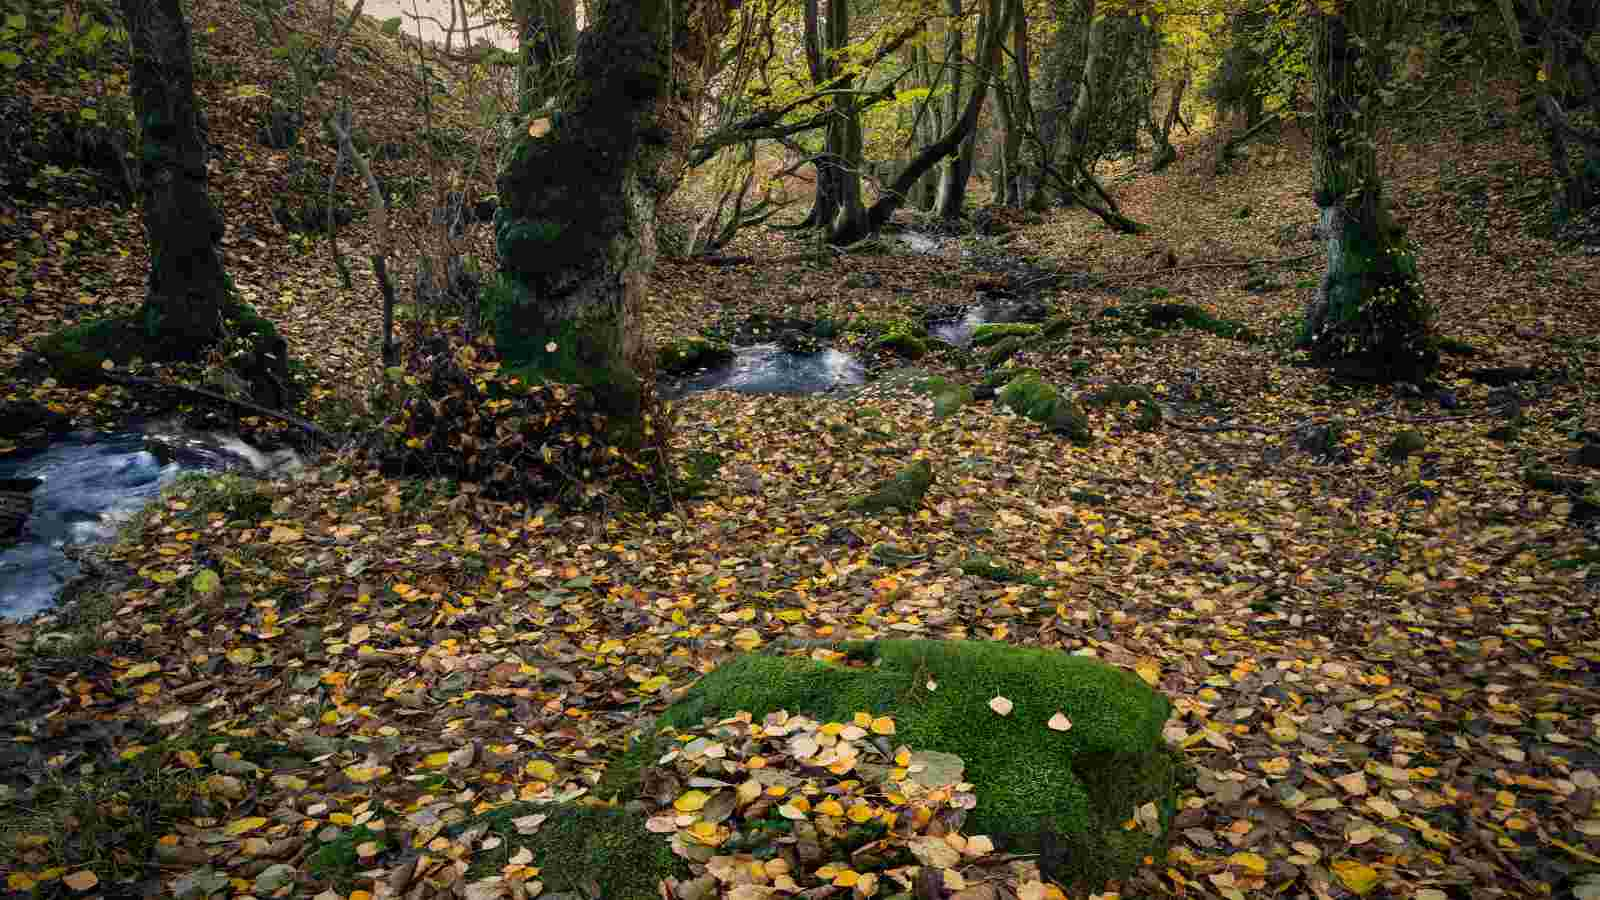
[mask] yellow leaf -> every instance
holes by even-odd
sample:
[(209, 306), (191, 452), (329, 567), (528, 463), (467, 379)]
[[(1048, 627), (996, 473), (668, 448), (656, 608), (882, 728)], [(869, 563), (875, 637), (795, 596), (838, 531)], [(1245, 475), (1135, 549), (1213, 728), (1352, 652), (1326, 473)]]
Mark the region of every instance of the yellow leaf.
[(637, 690), (643, 693), (655, 693), (668, 685), (670, 680), (666, 675), (656, 675), (646, 680), (638, 685)]
[(1380, 877), (1378, 872), (1371, 867), (1355, 860), (1340, 860), (1332, 863), (1331, 868), (1346, 888), (1359, 895), (1366, 895), (1377, 885)]
[(873, 818), (875, 814), (875, 810), (870, 805), (863, 803), (859, 803), (854, 805), (848, 810), (847, 817), (853, 822), (857, 824), (863, 824)]
[(896, 733), (896, 727), (892, 718), (885, 716), (872, 719), (871, 726), (871, 731), (876, 734), (881, 735), (892, 735)]
[(229, 823), (224, 829), (225, 833), (231, 836), (238, 836), (257, 829), (267, 824), (268, 820), (263, 817), (249, 817)]
[(302, 539), (303, 535), (300, 531), (283, 526), (274, 526), (268, 537), (269, 544), (279, 544), (296, 542)]
[(1157, 686), (1161, 675), (1161, 668), (1159, 662), (1151, 658), (1147, 657), (1139, 660), (1135, 667), (1135, 671), (1148, 685)]
[(256, 651), (248, 647), (242, 647), (229, 650), (226, 655), (228, 660), (236, 665), (245, 666), (251, 665), (256, 660)]
[(7, 886), (9, 890), (21, 892), (22, 891), (31, 891), (35, 886), (37, 882), (30, 874), (22, 872), (13, 872), (7, 875)]
[(1268, 864), (1265, 858), (1257, 854), (1249, 852), (1236, 852), (1229, 857), (1229, 865), (1237, 865), (1254, 875), (1263, 875), (1267, 870)]
[(449, 753), (446, 751), (437, 751), (426, 756), (424, 760), (424, 766), (427, 768), (439, 768), (448, 764), (449, 760)]
[(686, 792), (674, 801), (674, 808), (681, 812), (694, 812), (703, 808), (709, 799), (709, 795), (699, 790), (691, 790)]
[(835, 817), (839, 817), (843, 816), (845, 812), (843, 807), (837, 800), (831, 799), (827, 799), (817, 804), (816, 811), (818, 814)]
[(837, 872), (834, 877), (832, 882), (834, 886), (843, 887), (854, 887), (861, 879), (861, 874), (849, 869), (845, 869)]
[(544, 760), (533, 760), (525, 765), (525, 770), (536, 779), (543, 781), (554, 781), (557, 777), (557, 771), (552, 763)]
[(135, 680), (143, 678), (161, 671), (161, 667), (159, 663), (142, 663), (134, 666), (125, 671), (118, 679), (120, 681)]

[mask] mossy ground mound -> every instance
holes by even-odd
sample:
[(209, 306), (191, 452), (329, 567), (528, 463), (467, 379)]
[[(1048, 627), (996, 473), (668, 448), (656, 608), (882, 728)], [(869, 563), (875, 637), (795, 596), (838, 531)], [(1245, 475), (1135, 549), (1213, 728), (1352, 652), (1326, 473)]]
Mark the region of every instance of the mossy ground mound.
[[(858, 710), (895, 718), (897, 745), (960, 755), (979, 801), (963, 831), (994, 836), (1012, 848), (1036, 846), (1048, 834), (1071, 849), (1059, 880), (1093, 887), (1129, 874), (1146, 856), (1163, 857), (1166, 829), (1174, 808), (1178, 760), (1165, 747), (1160, 733), (1171, 709), (1167, 699), (1131, 674), (1086, 657), (986, 642), (891, 640), (845, 644), (846, 665), (756, 654), (739, 657), (714, 670), (658, 720), (657, 726), (686, 729), (745, 710), (759, 717), (775, 709), (804, 713), (823, 721), (849, 721)], [(1159, 810), (1159, 833), (1124, 826), (1145, 803)], [(646, 742), (629, 757), (635, 767), (653, 757), (654, 747)], [(999, 695), (1015, 704), (1008, 716), (997, 715), (988, 704)], [(1067, 731), (1052, 730), (1047, 724), (1058, 711), (1072, 722)]]
[[(662, 879), (689, 876), (686, 864), (673, 854), (665, 837), (648, 833), (641, 817), (619, 808), (586, 807), (564, 804), (515, 803), (488, 811), (451, 829), (455, 835), (483, 827), (502, 839), (497, 848), (474, 855), (469, 881), (496, 874), (523, 849), (528, 849), (546, 895), (568, 893), (573, 896), (602, 897), (611, 900), (659, 900)], [(524, 834), (517, 822), (539, 814), (547, 817), (529, 834)]]
[(876, 513), (892, 508), (908, 513), (920, 507), (922, 500), (933, 481), (931, 465), (926, 458), (914, 461), (874, 490), (851, 501), (848, 507), (859, 512)]
[[(129, 315), (107, 316), (66, 327), (41, 339), (36, 347), (55, 377), (65, 384), (88, 385), (100, 382), (106, 362), (122, 367), (137, 359), (148, 361), (193, 361), (201, 358), (202, 350), (187, 343), (175, 344), (152, 335), (142, 312)], [(234, 302), (224, 309), (225, 330), (218, 336), (217, 349), (230, 358), (230, 365), (253, 387), (257, 400), (275, 406), (290, 400), (285, 342), (272, 324), (247, 304)]]

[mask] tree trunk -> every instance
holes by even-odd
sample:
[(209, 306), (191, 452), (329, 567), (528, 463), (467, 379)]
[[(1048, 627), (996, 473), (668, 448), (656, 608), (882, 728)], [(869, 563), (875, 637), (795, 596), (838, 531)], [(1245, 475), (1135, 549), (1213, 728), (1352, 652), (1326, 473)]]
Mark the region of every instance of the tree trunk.
[(1024, 132), (1028, 118), (1026, 112), (1027, 94), (1030, 82), (1030, 54), (1026, 13), (1022, 0), (1011, 0), (1013, 55), (1010, 66), (1010, 123), (1005, 129), (1003, 151), (1008, 173), (1004, 189), (1004, 203), (1011, 208), (1020, 208), (1024, 201), (1023, 188), (1028, 176), (1022, 165), (1021, 152)]
[[(1318, 15), (1314, 24), (1313, 70), (1316, 90), (1314, 189), (1320, 216), (1319, 231), (1326, 243), (1328, 267), (1318, 292), (1305, 309), (1304, 336), (1315, 360), (1365, 380), (1422, 382), (1438, 362), (1431, 335), (1431, 311), (1423, 296), (1414, 253), (1401, 228), (1387, 213), (1377, 162), (1373, 102), (1361, 102), (1383, 73), (1382, 60), (1362, 60), (1362, 46), (1384, 48), (1398, 15), (1378, 8), (1392, 0), (1357, 0), (1336, 15)], [(1360, 34), (1352, 32), (1351, 18), (1364, 27)]]
[(637, 421), (642, 396), (634, 361), (642, 356), (637, 314), (656, 249), (655, 229), (658, 207), (677, 186), (694, 139), (708, 48), (719, 40), (735, 0), (599, 0), (591, 8), (594, 17), (578, 42), (574, 73), (544, 134), (519, 133), (498, 178), (500, 205), (494, 222), (501, 270), (483, 303), (506, 368), (532, 381), (577, 384), (592, 389), (601, 410), (617, 421)]
[[(1559, 184), (1554, 213), (1560, 223), (1600, 203), (1600, 135), (1575, 128), (1563, 103), (1572, 102), (1579, 108), (1600, 102), (1600, 77), (1585, 48), (1600, 22), (1600, 15), (1591, 8), (1575, 9), (1572, 0), (1551, 0), (1537, 4), (1513, 4), (1513, 0), (1499, 0), (1501, 14), (1514, 47), (1521, 48), (1526, 36), (1537, 40), (1542, 55), (1535, 87), (1536, 104), (1551, 163)], [(1572, 143), (1578, 143), (1581, 152), (1573, 154)]]
[(1166, 116), (1159, 126), (1151, 119), (1151, 133), (1155, 149), (1154, 158), (1151, 165), (1152, 172), (1160, 172), (1177, 160), (1178, 154), (1171, 141), (1171, 134), (1181, 115), (1181, 103), (1189, 82), (1189, 72), (1186, 68), (1173, 85)]
[(560, 89), (555, 76), (559, 63), (573, 54), (577, 40), (576, 0), (513, 0), (512, 15), (518, 26), (520, 52), (518, 109), (525, 115), (539, 108)]
[[(890, 219), (914, 184), (941, 159), (955, 152), (963, 141), (975, 128), (988, 91), (980, 89), (971, 92), (965, 110), (939, 140), (923, 148), (899, 175), (891, 189), (870, 208), (861, 232), (846, 232), (834, 235), (834, 242), (841, 245), (855, 242), (877, 231)], [(992, 59), (998, 51), (998, 46), (1009, 27), (1010, 4), (1004, 0), (989, 0), (986, 31), (979, 36), (980, 58)]]
[[(818, 222), (832, 234), (848, 231), (858, 231), (865, 223), (866, 213), (861, 196), (861, 174), (864, 144), (860, 116), (854, 96), (836, 93), (833, 98), (834, 119), (828, 130), (830, 149), (838, 158), (839, 162), (836, 172), (836, 208), (833, 215)], [(830, 79), (839, 76), (839, 61), (850, 41), (850, 17), (849, 0), (830, 0), (828, 21), (829, 49), (828, 75)], [(848, 87), (855, 82), (851, 78), (843, 87)]]
[(195, 98), (189, 25), (183, 16), (179, 0), (119, 0), (128, 30), (132, 63), (131, 92), (142, 132), (141, 181), (143, 215), (150, 256), (148, 287), (141, 316), (148, 337), (166, 358), (195, 359), (223, 333), (223, 313), (231, 300), (220, 245), (223, 234), (223, 218), (208, 196), (206, 125)]
[[(965, 71), (963, 55), (964, 32), (960, 25), (963, 12), (961, 0), (947, 0), (947, 12), (950, 18), (950, 24), (946, 33), (944, 68), (949, 73), (951, 89), (944, 99), (945, 119), (954, 122), (961, 114)], [(961, 157), (971, 141), (963, 140), (961, 153), (943, 161), (939, 168), (935, 207), (938, 215), (945, 219), (959, 218), (961, 197), (952, 198), (952, 194), (964, 192), (965, 182)], [(970, 172), (970, 158), (965, 170)]]

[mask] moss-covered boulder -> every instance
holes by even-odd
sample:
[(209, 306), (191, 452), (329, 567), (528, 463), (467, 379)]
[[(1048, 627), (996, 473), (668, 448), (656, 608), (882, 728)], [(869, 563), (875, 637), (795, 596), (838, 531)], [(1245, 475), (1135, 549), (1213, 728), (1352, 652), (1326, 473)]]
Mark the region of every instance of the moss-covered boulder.
[(1063, 434), (1076, 443), (1086, 444), (1093, 440), (1087, 418), (1074, 402), (1063, 396), (1057, 388), (1045, 381), (1036, 373), (1030, 372), (1010, 380), (997, 396), (998, 401), (1020, 415), (1042, 424), (1049, 430)]
[(974, 331), (971, 340), (972, 345), (978, 347), (988, 346), (1008, 337), (1031, 337), (1041, 333), (1041, 326), (1033, 323), (986, 323), (977, 327)]
[(881, 336), (875, 341), (875, 346), (880, 349), (886, 349), (905, 359), (919, 359), (928, 352), (927, 345), (923, 338), (905, 331), (892, 331)]
[(1422, 434), (1414, 430), (1407, 429), (1395, 434), (1386, 448), (1386, 453), (1391, 459), (1402, 460), (1413, 454), (1422, 452), (1426, 447), (1426, 439)]
[[(685, 862), (673, 854), (666, 838), (646, 832), (643, 818), (620, 808), (588, 807), (565, 804), (512, 803), (475, 816), (449, 829), (452, 836), (482, 830), (502, 839), (495, 848), (474, 853), (467, 881), (495, 875), (525, 848), (533, 857), (527, 864), (538, 868), (545, 895), (595, 896), (615, 900), (659, 900), (662, 879), (690, 877)], [(535, 825), (530, 817), (545, 816)]]
[(1113, 384), (1086, 397), (1085, 402), (1089, 405), (1101, 408), (1123, 409), (1132, 404), (1137, 405), (1139, 411), (1134, 423), (1136, 428), (1141, 431), (1149, 431), (1159, 426), (1162, 420), (1161, 409), (1148, 389), (1138, 385)]
[(925, 379), (915, 385), (915, 390), (923, 395), (932, 397), (934, 401), (934, 413), (936, 418), (944, 418), (952, 415), (963, 407), (974, 402), (975, 398), (974, 391), (970, 386), (939, 376), (933, 376)]
[(657, 354), (657, 370), (669, 374), (682, 374), (701, 369), (713, 368), (731, 361), (735, 355), (729, 344), (694, 335), (659, 347)]
[(1027, 339), (1020, 336), (1010, 336), (1002, 339), (993, 345), (984, 356), (984, 363), (987, 368), (997, 368), (1007, 362), (1013, 356), (1025, 348)]
[[(1171, 709), (1167, 699), (1130, 673), (1090, 658), (990, 642), (886, 640), (842, 645), (848, 656), (843, 665), (764, 655), (741, 656), (711, 672), (657, 720), (660, 727), (687, 729), (746, 710), (759, 718), (775, 709), (806, 714), (822, 721), (849, 722), (857, 711), (894, 717), (896, 744), (960, 756), (978, 801), (962, 831), (990, 835), (1009, 849), (1032, 848), (1048, 837), (1067, 850), (1061, 879), (1081, 889), (1097, 889), (1109, 879), (1128, 877), (1146, 856), (1162, 860), (1175, 800), (1179, 762), (1163, 742), (1162, 729)], [(989, 702), (1002, 696), (1014, 704), (1008, 716), (995, 712)], [(1070, 724), (1064, 731), (1048, 724), (1059, 712)]]
[(926, 458), (920, 458), (908, 465), (892, 477), (868, 493), (850, 501), (849, 508), (861, 512), (874, 513), (894, 508), (907, 512), (917, 509), (933, 481), (931, 465)]

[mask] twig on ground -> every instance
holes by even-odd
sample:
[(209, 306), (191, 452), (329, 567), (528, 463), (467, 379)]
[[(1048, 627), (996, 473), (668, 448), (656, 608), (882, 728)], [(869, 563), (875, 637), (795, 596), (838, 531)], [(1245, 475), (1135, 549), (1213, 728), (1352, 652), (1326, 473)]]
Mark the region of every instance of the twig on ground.
[(249, 401), (237, 399), (207, 389), (114, 371), (106, 371), (101, 376), (104, 380), (127, 386), (169, 390), (229, 405), (253, 414), (283, 421), (332, 446), (341, 442), (338, 436), (324, 430), (312, 422), (284, 411), (272, 409)]

